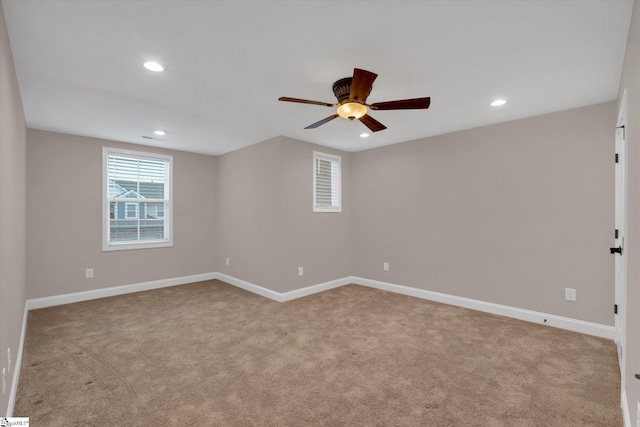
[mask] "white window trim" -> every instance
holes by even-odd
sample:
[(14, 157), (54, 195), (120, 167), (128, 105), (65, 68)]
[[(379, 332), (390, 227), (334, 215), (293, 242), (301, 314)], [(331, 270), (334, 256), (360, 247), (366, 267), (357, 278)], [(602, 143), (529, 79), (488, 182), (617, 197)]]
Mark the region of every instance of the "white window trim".
[[(336, 213), (342, 212), (342, 171), (341, 156), (334, 155), (315, 151), (313, 151), (312, 173), (313, 179), (313, 199), (312, 197), (313, 212)], [(338, 176), (338, 186), (337, 192), (338, 206), (334, 208), (320, 207), (316, 206), (316, 160), (318, 157), (322, 157), (334, 160), (336, 159), (340, 168)]]
[[(173, 246), (173, 156), (151, 153), (105, 147), (103, 147), (102, 194), (102, 251), (128, 250), (167, 247)], [(164, 161), (168, 162), (168, 182), (169, 200), (168, 205), (165, 209), (164, 221), (166, 222), (166, 228), (168, 237), (162, 240), (158, 240), (138, 242), (110, 242), (110, 204), (108, 190), (108, 159), (109, 155), (131, 156), (156, 161)]]

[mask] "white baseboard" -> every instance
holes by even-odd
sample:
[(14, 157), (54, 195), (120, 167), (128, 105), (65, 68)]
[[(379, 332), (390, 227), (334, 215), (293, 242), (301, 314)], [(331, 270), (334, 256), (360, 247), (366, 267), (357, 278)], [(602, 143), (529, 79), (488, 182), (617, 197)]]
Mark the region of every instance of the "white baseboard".
[(191, 283), (208, 280), (212, 280), (217, 278), (217, 273), (205, 273), (200, 274), (146, 282), (135, 284), (112, 287), (86, 291), (33, 299), (27, 300), (27, 304), (28, 310), (36, 309), (90, 300), (137, 292)]
[(292, 300), (310, 295), (346, 285), (353, 283), (351, 276), (318, 284), (299, 289), (286, 292), (280, 294), (283, 302)]
[(485, 312), (550, 326), (614, 340), (614, 327), (555, 315), (472, 299), (400, 285), (352, 276), (352, 283), (401, 294)]
[(279, 302), (283, 301), (282, 298), (282, 294), (280, 293), (246, 281), (221, 273), (215, 273), (217, 279), (232, 285), (248, 291), (265, 297)]
[(624, 427), (632, 427), (627, 398), (626, 393), (627, 392), (623, 389), (621, 392), (621, 405), (622, 413), (623, 417)]
[(306, 296), (352, 283), (405, 295), (472, 309), (582, 333), (614, 340), (614, 327), (545, 313), (431, 291), (385, 282), (352, 276), (342, 278), (282, 293), (218, 272), (200, 274), (120, 286), (26, 300), (27, 310), (42, 308), (83, 301), (149, 290), (208, 280), (217, 279), (246, 290), (279, 302), (283, 302)]
[(614, 340), (614, 327), (545, 313), (436, 292), (385, 282), (358, 277), (350, 276), (282, 293), (218, 272), (214, 272), (113, 287), (27, 300), (27, 309), (29, 310), (113, 296), (208, 280), (217, 279), (246, 290), (279, 302), (283, 302), (306, 296), (352, 283), (401, 294), (504, 316)]
[(7, 410), (6, 413), (6, 417), (12, 417), (16, 399), (18, 384), (22, 361), (22, 357), (26, 333), (28, 309), (26, 300), (24, 310), (19, 345), (17, 355), (16, 353), (13, 369), (14, 370), (13, 377), (13, 381), (11, 386)]
[(615, 327), (560, 316), (529, 310), (462, 297), (379, 281), (354, 276), (350, 276), (295, 290), (281, 293), (263, 287), (222, 273), (216, 273), (218, 279), (246, 290), (279, 302), (284, 302), (316, 293), (353, 283), (360, 285), (405, 295), (429, 300), (517, 319), (559, 328), (613, 340)]
[(352, 283), (351, 277), (346, 277), (306, 287), (281, 293), (238, 278), (221, 273), (216, 273), (216, 279), (217, 279), (240, 288), (279, 302), (284, 302), (303, 297)]

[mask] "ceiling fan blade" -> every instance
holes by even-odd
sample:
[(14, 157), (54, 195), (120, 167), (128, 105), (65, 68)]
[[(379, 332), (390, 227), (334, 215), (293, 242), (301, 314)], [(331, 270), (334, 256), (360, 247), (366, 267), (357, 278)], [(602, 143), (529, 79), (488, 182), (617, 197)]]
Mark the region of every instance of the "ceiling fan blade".
[(330, 107), (334, 107), (336, 105), (334, 104), (326, 103), (324, 102), (314, 101), (302, 99), (286, 97), (281, 97), (277, 100), (281, 101), (292, 102), (307, 104), (326, 106)]
[(313, 129), (318, 127), (340, 116), (338, 114), (334, 114), (334, 115), (328, 117), (310, 125), (304, 128), (307, 129)]
[(366, 114), (358, 119), (373, 132), (381, 131), (382, 130), (386, 129), (386, 126), (382, 124), (367, 114)]
[(430, 97), (426, 97), (422, 98), (418, 98), (385, 102), (371, 104), (369, 107), (373, 110), (390, 110), (413, 109), (425, 109), (429, 108), (430, 104)]
[(373, 83), (377, 77), (377, 74), (372, 72), (360, 69), (355, 68), (351, 84), (350, 91), (350, 99), (362, 103), (364, 103), (371, 90)]

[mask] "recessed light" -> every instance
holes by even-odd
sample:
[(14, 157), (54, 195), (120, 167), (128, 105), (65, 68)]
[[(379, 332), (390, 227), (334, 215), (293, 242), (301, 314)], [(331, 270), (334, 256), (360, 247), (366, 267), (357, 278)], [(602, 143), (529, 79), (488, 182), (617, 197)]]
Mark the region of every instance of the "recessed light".
[(158, 63), (156, 62), (150, 61), (145, 63), (144, 62), (144, 67), (148, 69), (149, 70), (157, 72), (162, 72), (164, 69), (164, 67)]
[(501, 106), (505, 104), (506, 104), (506, 100), (501, 99), (497, 99), (491, 103), (491, 106)]
[(366, 138), (370, 136), (368, 133), (361, 133), (360, 136), (362, 138)]
[(166, 135), (166, 132), (162, 130), (154, 130), (154, 132), (153, 132), (155, 135), (162, 136)]

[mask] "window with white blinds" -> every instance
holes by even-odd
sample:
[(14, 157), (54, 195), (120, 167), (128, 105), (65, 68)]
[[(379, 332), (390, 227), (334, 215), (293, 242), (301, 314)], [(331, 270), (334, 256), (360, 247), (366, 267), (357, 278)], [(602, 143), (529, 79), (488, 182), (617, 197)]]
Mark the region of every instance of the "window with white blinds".
[(172, 156), (115, 149), (104, 147), (103, 152), (103, 250), (137, 249), (168, 246), (172, 246)]
[(313, 212), (341, 212), (341, 157), (313, 151)]

